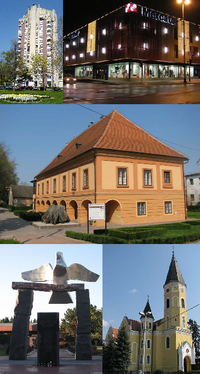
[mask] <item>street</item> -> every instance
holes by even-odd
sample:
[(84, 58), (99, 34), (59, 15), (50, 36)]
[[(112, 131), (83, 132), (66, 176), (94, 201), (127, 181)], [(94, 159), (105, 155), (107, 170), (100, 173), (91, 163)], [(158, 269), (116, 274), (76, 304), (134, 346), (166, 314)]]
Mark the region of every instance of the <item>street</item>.
[(125, 82), (117, 84), (103, 83), (99, 82), (78, 82), (74, 85), (70, 84), (64, 85), (63, 92), (63, 103), (66, 104), (137, 104), (200, 104), (200, 82), (198, 81), (188, 83), (185, 85), (181, 82), (163, 82), (136, 84), (133, 82)]

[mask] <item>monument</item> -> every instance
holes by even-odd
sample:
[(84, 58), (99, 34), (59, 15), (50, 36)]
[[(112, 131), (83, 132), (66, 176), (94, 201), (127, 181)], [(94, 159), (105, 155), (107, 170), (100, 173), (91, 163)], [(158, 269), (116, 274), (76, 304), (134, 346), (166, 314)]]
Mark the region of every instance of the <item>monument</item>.
[[(67, 284), (68, 279), (92, 282), (96, 282), (99, 277), (99, 275), (92, 272), (80, 264), (75, 263), (68, 267), (64, 261), (62, 252), (56, 252), (56, 263), (54, 269), (51, 264), (43, 265), (36, 269), (21, 273), (21, 277), (29, 282), (12, 282), (12, 288), (18, 290), (18, 295), (22, 295), (23, 297), (18, 296), (15, 311), (11, 341), (10, 354), (9, 359), (12, 360), (17, 359), (22, 360), (26, 359), (27, 338), (28, 332), (29, 318), (31, 313), (33, 298), (33, 291), (35, 290), (47, 292), (53, 292), (48, 303), (55, 304), (63, 304), (72, 303), (72, 300), (68, 292), (76, 291), (76, 306), (78, 322), (76, 350), (76, 360), (92, 360), (91, 349), (91, 332), (90, 307), (89, 290), (84, 290), (84, 284)], [(24, 331), (21, 337), (21, 342), (20, 349), (17, 348), (19, 336), (19, 331)], [(45, 282), (48, 280), (53, 280), (53, 284), (45, 284), (39, 282)]]
[(60, 223), (69, 222), (70, 220), (66, 212), (65, 207), (66, 206), (51, 205), (41, 218), (42, 222), (49, 223), (51, 223), (55, 225), (58, 223)]

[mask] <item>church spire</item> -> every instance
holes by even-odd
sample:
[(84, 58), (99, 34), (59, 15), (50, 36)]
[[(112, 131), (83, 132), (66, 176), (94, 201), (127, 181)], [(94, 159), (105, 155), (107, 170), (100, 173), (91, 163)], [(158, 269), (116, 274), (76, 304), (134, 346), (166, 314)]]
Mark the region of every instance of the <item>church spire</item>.
[(172, 282), (178, 282), (186, 286), (186, 285), (183, 278), (180, 270), (176, 259), (174, 255), (174, 249), (172, 252), (172, 257), (168, 272), (164, 286), (169, 283)]

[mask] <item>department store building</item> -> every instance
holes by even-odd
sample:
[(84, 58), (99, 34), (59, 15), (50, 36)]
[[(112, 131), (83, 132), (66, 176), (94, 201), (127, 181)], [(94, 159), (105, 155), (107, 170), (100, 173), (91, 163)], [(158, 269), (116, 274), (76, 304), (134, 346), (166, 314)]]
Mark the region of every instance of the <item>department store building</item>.
[[(65, 74), (71, 73), (78, 78), (87, 78), (113, 80), (162, 79), (174, 79), (183, 78), (184, 74), (184, 59), (186, 64), (186, 69), (187, 79), (200, 76), (200, 26), (196, 24), (145, 7), (134, 3), (128, 3), (98, 19), (70, 33), (64, 37), (64, 70)], [(184, 43), (185, 45), (185, 60), (184, 57)]]

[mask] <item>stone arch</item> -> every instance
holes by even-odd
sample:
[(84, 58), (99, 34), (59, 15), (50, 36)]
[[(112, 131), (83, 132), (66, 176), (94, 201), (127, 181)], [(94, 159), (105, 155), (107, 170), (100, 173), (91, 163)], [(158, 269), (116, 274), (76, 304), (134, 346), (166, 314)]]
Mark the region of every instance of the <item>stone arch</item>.
[(116, 200), (110, 200), (106, 202), (106, 218), (107, 222), (110, 222), (122, 224), (123, 223), (121, 217), (121, 204)]
[(53, 205), (58, 205), (56, 200), (54, 200), (52, 204)]
[(89, 200), (84, 200), (83, 202), (82, 200), (81, 207), (81, 221), (83, 222), (87, 222), (88, 210), (88, 204), (89, 204), (93, 203)]
[(187, 355), (184, 359), (184, 373), (186, 373), (191, 370), (191, 358), (188, 356)]
[(65, 211), (67, 206), (67, 205), (65, 201), (63, 200), (61, 200), (60, 203), (60, 205), (65, 207)]
[(75, 200), (71, 200), (68, 206), (68, 215), (71, 221), (72, 220), (76, 220), (78, 217), (78, 205), (76, 201)]
[(49, 207), (51, 204), (49, 200), (47, 200), (46, 203), (47, 206)]
[(36, 202), (36, 212), (39, 212), (40, 210), (40, 201), (38, 199)]
[(41, 209), (40, 207), (41, 212), (44, 212), (45, 210), (45, 203), (43, 199), (41, 202)]

